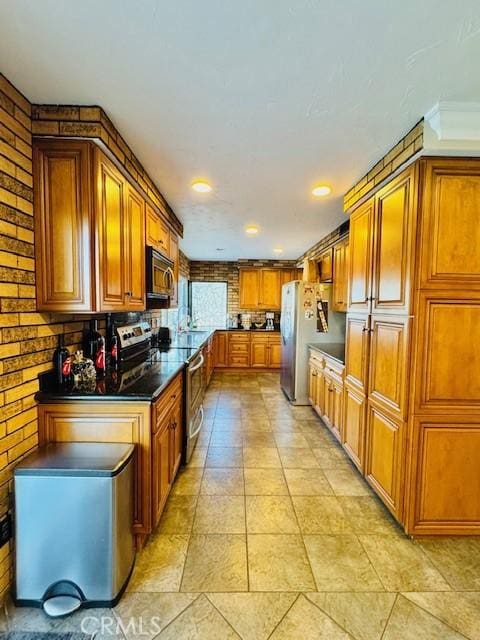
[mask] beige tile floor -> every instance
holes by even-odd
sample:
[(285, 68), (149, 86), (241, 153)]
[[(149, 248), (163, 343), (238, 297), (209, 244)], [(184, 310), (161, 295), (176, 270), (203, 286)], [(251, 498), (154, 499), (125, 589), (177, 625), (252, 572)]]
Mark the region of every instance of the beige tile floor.
[(205, 402), (207, 421), (190, 465), (179, 474), (158, 528), (138, 558), (127, 592), (115, 610), (86, 610), (64, 621), (50, 622), (41, 612), (9, 606), (3, 624), (14, 630), (80, 630), (98, 633), (96, 638), (223, 639), (264, 640), (268, 639), (445, 640), (465, 638), (480, 640), (480, 538), (410, 540), (401, 531), (309, 407), (291, 407), (280, 392), (278, 374), (224, 373), (214, 375)]

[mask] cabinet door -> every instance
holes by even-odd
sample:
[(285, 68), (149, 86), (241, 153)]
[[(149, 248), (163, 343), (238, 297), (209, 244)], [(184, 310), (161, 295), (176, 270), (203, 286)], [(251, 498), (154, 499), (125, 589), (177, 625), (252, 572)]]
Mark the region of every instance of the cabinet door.
[(405, 419), (407, 410), (407, 367), (409, 348), (409, 329), (410, 319), (405, 317), (383, 316), (371, 316), (370, 364), (369, 371), (368, 396), (378, 404), (383, 406), (386, 411), (393, 412), (399, 419)]
[(280, 273), (281, 281), (281, 285), (295, 280), (299, 278), (297, 278), (298, 272), (297, 274), (297, 269), (282, 269)]
[(348, 257), (349, 249), (348, 242), (342, 242), (334, 247), (333, 276), (333, 310), (340, 312), (344, 312), (347, 310), (348, 294)]
[(346, 301), (343, 296), (344, 290), (345, 268), (344, 258), (345, 254), (344, 245), (341, 243), (335, 246), (333, 250), (334, 252), (334, 259), (333, 257), (334, 267), (333, 292), (332, 305), (333, 310), (338, 311), (344, 311), (346, 305)]
[(412, 263), (415, 251), (415, 216), (416, 208), (414, 168), (409, 168), (376, 194), (376, 215), (374, 239), (373, 296), (372, 313), (393, 313), (406, 314), (410, 313)]
[(257, 309), (259, 305), (259, 269), (240, 269), (239, 276), (239, 304), (241, 310)]
[(330, 249), (321, 254), (319, 262), (320, 282), (331, 282), (333, 278), (334, 274), (333, 259), (333, 249)]
[(366, 469), (365, 470), (366, 478), (386, 505), (398, 519), (402, 520), (403, 468), (402, 462), (403, 456), (404, 423), (393, 419), (369, 401), (367, 411)]
[(170, 465), (171, 469), (170, 476), (170, 483), (172, 484), (175, 478), (181, 462), (182, 454), (182, 446), (183, 442), (182, 437), (183, 433), (182, 416), (182, 410), (181, 399), (179, 398), (176, 402), (172, 410), (171, 417), (170, 432)]
[(359, 391), (365, 395), (367, 391), (368, 360), (369, 344), (369, 316), (362, 314), (348, 314), (346, 321), (346, 342), (345, 379), (351, 385), (357, 387)]
[(343, 428), (343, 384), (333, 378), (329, 392), (331, 395), (331, 426), (334, 436), (341, 441)]
[(48, 143), (36, 142), (34, 146), (33, 165), (35, 208), (35, 235), (37, 310), (71, 312), (93, 310), (91, 235), (92, 214), (90, 196), (91, 185), (90, 174), (90, 145), (83, 142), (67, 141), (53, 142), (49, 139)]
[(268, 365), (269, 368), (274, 368), (276, 369), (281, 367), (282, 357), (282, 352), (281, 345), (280, 341), (269, 342)]
[(154, 209), (147, 203), (146, 206), (146, 244), (153, 247), (158, 250), (160, 249), (159, 243), (160, 233), (159, 225), (160, 221), (158, 216)]
[(125, 235), (124, 231), (125, 215), (126, 182), (114, 166), (101, 152), (97, 150), (97, 215), (98, 253), (97, 268), (98, 296), (98, 310), (107, 311), (117, 311), (124, 310), (126, 303), (126, 285), (125, 278), (126, 266)]
[(216, 332), (215, 367), (224, 367), (228, 366), (228, 333), (224, 332)]
[(169, 413), (164, 423), (153, 436), (152, 443), (153, 452), (152, 475), (153, 499), (153, 522), (155, 527), (157, 525), (161, 515), (171, 487), (171, 478), (170, 471), (171, 467), (170, 456), (170, 437), (171, 432), (170, 425), (171, 415)]
[(257, 340), (253, 335), (252, 342), (250, 346), (250, 352), (251, 358), (250, 363), (252, 368), (266, 368), (268, 365), (268, 356), (269, 346), (267, 340)]
[(309, 368), (309, 400), (312, 408), (316, 409), (317, 395), (317, 386), (318, 378), (317, 367), (310, 361)]
[(170, 298), (170, 302), (169, 307), (172, 308), (178, 307), (178, 293), (179, 271), (179, 255), (178, 240), (178, 236), (172, 232), (170, 234), (170, 243), (169, 250), (170, 258), (174, 264), (173, 270), (174, 274), (174, 293)]
[(170, 232), (168, 227), (166, 223), (159, 217), (158, 227), (159, 231), (159, 240), (158, 238), (159, 246), (159, 251), (168, 257), (170, 257)]
[(281, 275), (279, 269), (260, 269), (259, 299), (260, 307), (270, 310), (280, 309), (281, 303)]
[(433, 158), (420, 161), (424, 172), (424, 185), (422, 211), (422, 226), (419, 246), (421, 258), (420, 275), (421, 279), (420, 288), (455, 290), (453, 289), (480, 290), (480, 225), (478, 224), (480, 203), (480, 160), (476, 158)]
[(348, 311), (352, 312), (359, 311), (369, 311), (371, 299), (372, 263), (372, 248), (374, 213), (374, 199), (371, 198), (356, 210), (352, 215), (350, 219), (349, 254), (348, 303)]
[(329, 428), (333, 427), (332, 426), (333, 418), (333, 409), (332, 382), (331, 378), (323, 373), (321, 381), (322, 381), (323, 390), (322, 394), (323, 398), (323, 403), (321, 407), (323, 410), (322, 414), (322, 418)]
[(466, 290), (453, 292), (444, 289), (436, 291), (427, 290), (420, 292), (416, 324), (416, 337), (415, 342), (418, 346), (418, 353), (416, 358), (414, 379), (415, 393), (415, 413), (434, 414), (480, 414), (480, 295), (478, 291)]
[(316, 389), (315, 408), (319, 416), (322, 417), (326, 414), (326, 404), (325, 399), (326, 391), (326, 387), (324, 378), (323, 367), (317, 367), (317, 378)]
[(126, 277), (126, 306), (131, 310), (145, 310), (145, 232), (144, 225), (145, 217), (144, 210), (145, 204), (143, 199), (130, 187), (128, 187), (127, 197), (125, 233), (125, 240), (126, 250), (125, 255)]
[(366, 410), (366, 397), (355, 388), (351, 387), (346, 382), (344, 392), (344, 419), (342, 437), (342, 443), (348, 455), (359, 469), (363, 471), (364, 455), (365, 426)]

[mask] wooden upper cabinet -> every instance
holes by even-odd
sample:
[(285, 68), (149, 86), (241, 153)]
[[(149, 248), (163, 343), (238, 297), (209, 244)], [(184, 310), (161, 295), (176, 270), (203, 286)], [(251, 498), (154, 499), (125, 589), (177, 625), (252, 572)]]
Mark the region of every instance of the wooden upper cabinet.
[(371, 198), (357, 209), (350, 218), (349, 255), (348, 312), (360, 311), (369, 312), (371, 299), (372, 265), (373, 234), (374, 214), (375, 209), (374, 198)]
[(92, 205), (90, 196), (91, 188), (91, 147), (81, 142), (70, 141), (67, 149), (64, 142), (40, 141), (35, 143), (33, 151), (34, 194), (35, 200), (35, 236), (37, 307), (38, 311), (88, 311), (92, 309), (94, 296), (91, 263), (91, 233)]
[(173, 270), (174, 272), (174, 293), (170, 298), (170, 302), (169, 307), (173, 308), (178, 306), (178, 297), (179, 275), (179, 251), (178, 236), (171, 231), (169, 234), (169, 255), (174, 264)]
[(447, 159), (435, 158), (420, 161), (424, 176), (424, 185), (422, 203), (422, 221), (420, 251), (421, 258), (420, 279), (420, 288), (441, 289), (480, 289), (480, 236), (479, 213), (480, 191), (480, 159), (466, 158)]
[(264, 309), (279, 309), (281, 305), (281, 271), (278, 269), (260, 269), (259, 292), (259, 306)]
[(160, 219), (158, 215), (154, 209), (147, 202), (146, 207), (146, 244), (158, 250), (159, 249), (160, 227)]
[(372, 312), (409, 314), (410, 310), (412, 262), (415, 256), (415, 226), (416, 212), (415, 167), (410, 167), (377, 193), (375, 197), (376, 205), (374, 239), (372, 302)]
[(126, 231), (125, 208), (127, 185), (126, 181), (113, 164), (98, 148), (96, 154), (97, 208), (96, 212), (98, 249), (97, 272), (98, 292), (97, 309), (103, 311), (111, 311), (122, 310), (125, 306), (127, 295), (127, 288), (126, 276), (128, 257), (126, 249)]
[(258, 308), (259, 302), (259, 286), (260, 282), (259, 277), (259, 270), (254, 268), (250, 269), (242, 268), (239, 273), (239, 305), (241, 310), (255, 309)]
[(125, 302), (129, 309), (134, 310), (138, 307), (139, 311), (145, 308), (145, 215), (145, 201), (130, 187), (128, 187), (126, 213), (127, 217), (125, 227), (125, 244), (127, 253), (126, 270), (127, 298)]
[(333, 247), (333, 298), (332, 305), (334, 311), (344, 312), (347, 310), (348, 294), (348, 271), (349, 249), (348, 239), (339, 243)]
[(129, 183), (114, 163), (93, 143), (85, 141), (44, 139), (34, 141), (34, 176), (36, 205), (35, 220), (36, 238), (37, 310), (65, 312), (139, 311), (145, 309), (145, 200)]
[(320, 282), (330, 282), (333, 280), (334, 274), (333, 253), (333, 249), (331, 248), (321, 254), (318, 267), (319, 273), (319, 278)]

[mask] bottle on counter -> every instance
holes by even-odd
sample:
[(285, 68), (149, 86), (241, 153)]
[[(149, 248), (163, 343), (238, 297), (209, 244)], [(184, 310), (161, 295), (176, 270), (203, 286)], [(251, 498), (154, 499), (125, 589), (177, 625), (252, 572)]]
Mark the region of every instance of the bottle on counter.
[(83, 353), (84, 357), (96, 362), (96, 356), (98, 349), (98, 340), (102, 337), (98, 330), (98, 319), (91, 319), (89, 328), (86, 332), (84, 336), (83, 345)]
[(97, 378), (102, 378), (105, 376), (106, 368), (106, 356), (105, 339), (100, 335), (97, 341), (97, 349), (94, 361), (97, 374)]
[(107, 353), (109, 357), (109, 363), (112, 369), (116, 369), (118, 365), (119, 360), (118, 355), (118, 338), (115, 332), (114, 323), (113, 325), (111, 314), (107, 314), (106, 318), (107, 334), (107, 341), (106, 345)]
[(53, 359), (55, 374), (55, 380), (58, 385), (61, 386), (66, 382), (65, 377), (65, 372), (64, 368), (66, 360), (68, 359), (70, 355), (68, 349), (64, 345), (64, 338), (63, 334), (58, 334), (58, 340), (57, 347), (54, 352)]

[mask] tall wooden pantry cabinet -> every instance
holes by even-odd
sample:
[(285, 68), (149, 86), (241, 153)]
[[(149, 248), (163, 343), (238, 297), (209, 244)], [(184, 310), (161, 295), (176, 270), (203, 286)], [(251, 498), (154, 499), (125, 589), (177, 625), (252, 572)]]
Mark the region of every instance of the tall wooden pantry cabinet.
[(418, 160), (359, 206), (351, 215), (350, 237), (349, 295), (346, 336), (345, 415), (343, 442), (347, 451), (386, 505), (411, 534), (480, 534), (480, 275), (480, 159), (431, 157)]

